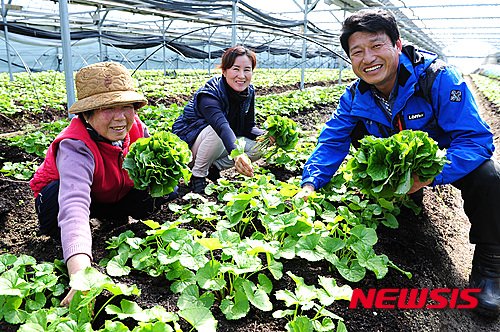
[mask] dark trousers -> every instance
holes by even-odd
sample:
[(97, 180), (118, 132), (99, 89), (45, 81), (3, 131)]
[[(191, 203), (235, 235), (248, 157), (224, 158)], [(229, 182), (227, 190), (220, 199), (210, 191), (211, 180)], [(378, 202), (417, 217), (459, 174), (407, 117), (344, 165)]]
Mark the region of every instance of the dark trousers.
[[(486, 161), (470, 173), (451, 184), (461, 190), (462, 197), (464, 201), (464, 210), (471, 224), (470, 235), (469, 233), (470, 242), (476, 244), (487, 244), (500, 245), (500, 165), (498, 161), (491, 159)], [(351, 135), (352, 144), (359, 149), (360, 144), (358, 141), (367, 134), (366, 128), (362, 122), (358, 122)]]
[(480, 244), (489, 244), (500, 245), (500, 165), (497, 160), (491, 159), (486, 161), (473, 171), (462, 178), (452, 183), (452, 185), (461, 190), (463, 201), (464, 199), (464, 210), (471, 223), (471, 227), (469, 236), (471, 243)]
[[(164, 197), (152, 198), (148, 191), (144, 191), (133, 189), (119, 201), (112, 203), (100, 203), (91, 201), (90, 212), (90, 217), (94, 218), (111, 219), (116, 221), (125, 220), (130, 216), (135, 219), (144, 219), (149, 216), (164, 203), (178, 197), (177, 187), (172, 193)], [(44, 187), (35, 200), (35, 207), (39, 222), (39, 227), (42, 234), (58, 237), (60, 230), (58, 224), (58, 220), (59, 206), (58, 202), (59, 186), (59, 179)]]

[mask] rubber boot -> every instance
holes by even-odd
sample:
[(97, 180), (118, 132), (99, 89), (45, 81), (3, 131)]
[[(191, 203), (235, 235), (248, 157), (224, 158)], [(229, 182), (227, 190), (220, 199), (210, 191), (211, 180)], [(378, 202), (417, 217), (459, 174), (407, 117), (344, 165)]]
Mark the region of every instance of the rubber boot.
[(474, 296), (478, 299), (478, 303), (476, 310), (479, 314), (490, 317), (495, 317), (499, 315), (500, 311), (500, 245), (491, 245), (477, 244), (476, 247), (472, 264), (472, 269), (469, 281), (471, 289), (481, 289), (481, 293), (475, 293)]
[(212, 165), (209, 169), (209, 171), (207, 177), (210, 180), (214, 183), (217, 183), (217, 181), (221, 176), (220, 174), (220, 170), (214, 165)]
[(207, 185), (207, 183), (205, 177), (201, 177), (191, 176), (191, 179), (189, 185), (191, 189), (194, 193), (202, 193)]

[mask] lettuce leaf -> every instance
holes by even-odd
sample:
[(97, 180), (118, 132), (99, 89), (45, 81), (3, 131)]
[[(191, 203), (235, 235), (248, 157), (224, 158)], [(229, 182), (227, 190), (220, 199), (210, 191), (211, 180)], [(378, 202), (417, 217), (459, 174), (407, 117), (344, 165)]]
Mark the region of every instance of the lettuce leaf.
[(278, 148), (288, 151), (294, 149), (298, 142), (299, 136), (299, 131), (296, 123), (291, 119), (278, 115), (270, 115), (266, 120), (263, 125), (264, 129), (266, 130), (266, 134), (258, 137), (257, 140), (259, 149), (266, 149), (270, 147), (269, 145), (268, 138), (269, 136), (273, 136), (276, 140), (276, 146), (274, 150), (276, 152)]
[(160, 131), (147, 138), (140, 138), (132, 144), (128, 152), (125, 157), (122, 167), (127, 170), (130, 177), (134, 183), (134, 188), (141, 190), (149, 189), (152, 197), (160, 197), (168, 194), (172, 192), (182, 176), (187, 183), (191, 175), (188, 165), (191, 159), (191, 152), (187, 144), (171, 132)]
[(415, 173), (422, 182), (432, 179), (438, 175), (447, 161), (445, 151), (439, 149), (437, 143), (425, 132), (419, 131), (405, 130), (388, 138), (379, 138), (372, 136), (367, 136), (360, 141), (361, 145), (354, 155), (346, 164), (346, 170), (352, 173), (351, 183), (365, 194), (377, 198), (385, 198), (402, 197), (411, 189), (413, 182), (411, 174)]

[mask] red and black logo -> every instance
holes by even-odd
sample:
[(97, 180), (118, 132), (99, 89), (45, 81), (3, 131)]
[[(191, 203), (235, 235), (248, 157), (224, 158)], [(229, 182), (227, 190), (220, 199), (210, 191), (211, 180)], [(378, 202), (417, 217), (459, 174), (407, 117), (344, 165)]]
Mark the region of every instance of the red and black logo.
[(379, 290), (373, 289), (369, 289), (367, 295), (362, 289), (354, 289), (350, 303), (349, 308), (352, 309), (358, 308), (358, 303), (364, 308), (392, 309), (396, 308), (405, 309), (415, 309), (419, 308), (436, 309), (448, 308), (465, 309), (475, 308), (478, 303), (478, 299), (472, 295), (475, 293), (480, 293), (481, 289), (431, 289), (383, 289)]

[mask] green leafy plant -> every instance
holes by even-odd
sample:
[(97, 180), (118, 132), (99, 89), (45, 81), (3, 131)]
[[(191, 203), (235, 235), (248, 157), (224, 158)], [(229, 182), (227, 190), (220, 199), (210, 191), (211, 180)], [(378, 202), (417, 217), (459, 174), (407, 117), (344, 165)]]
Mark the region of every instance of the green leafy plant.
[(232, 159), (236, 158), (237, 156), (245, 154), (245, 149), (246, 141), (243, 139), (245, 138), (238, 138), (235, 142), (236, 148), (232, 150), (229, 157)]
[(176, 119), (182, 112), (183, 109), (176, 104), (172, 104), (167, 108), (165, 105), (161, 104), (157, 106), (146, 106), (142, 108), (138, 112), (139, 117), (146, 125), (151, 134), (153, 134), (158, 131), (171, 131), (172, 126)]
[(257, 138), (258, 144), (255, 146), (260, 149), (266, 149), (270, 147), (269, 138), (271, 136), (275, 138), (276, 142), (276, 149), (280, 148), (286, 151), (291, 150), (295, 147), (298, 141), (299, 133), (296, 123), (292, 120), (288, 118), (277, 115), (270, 115), (264, 123), (264, 129), (267, 131), (266, 134), (262, 135)]
[[(165, 275), (167, 279), (172, 281), (170, 288), (175, 293), (181, 293), (178, 304), (180, 316), (191, 322), (198, 331), (202, 327), (212, 326), (214, 320), (210, 311), (215, 295), (221, 304), (221, 309), (228, 319), (238, 319), (247, 315), (251, 303), (259, 309), (268, 311), (272, 308), (268, 295), (272, 289), (272, 282), (262, 273), (257, 276), (258, 284), (251, 281), (249, 277), (267, 268), (276, 278), (281, 277), (281, 267), (270, 256), (277, 251), (262, 241), (242, 241), (238, 234), (225, 230), (213, 233), (211, 238), (200, 237), (200, 233), (177, 228), (175, 223), (162, 225), (149, 221), (145, 221), (152, 229), (146, 239), (136, 238), (130, 230), (113, 239), (109, 247), (116, 249), (108, 260), (100, 262), (107, 270), (110, 275), (117, 276), (128, 274), (131, 269), (126, 263), (131, 262), (132, 268), (144, 271), (153, 276)], [(268, 265), (264, 265), (257, 254), (266, 253)], [(221, 260), (215, 259), (214, 250), (222, 250)], [(211, 259), (205, 257), (209, 250)], [(197, 308), (196, 313), (192, 312), (191, 308)], [(200, 288), (204, 292), (200, 296)]]
[(300, 91), (290, 91), (284, 94), (277, 95), (273, 94), (265, 96), (260, 96), (256, 98), (256, 108), (258, 117), (265, 118), (270, 115), (292, 116), (321, 104), (337, 103), (345, 88), (346, 87), (335, 85), (327, 88), (317, 88)]
[(15, 163), (11, 162), (5, 162), (0, 172), (5, 173), (5, 176), (10, 176), (20, 180), (29, 180), (33, 175), (38, 167), (37, 163), (27, 161), (25, 162), (19, 162)]
[[(269, 299), (272, 294), (274, 280), (282, 279), (283, 272), (283, 260), (296, 258), (311, 261), (327, 260), (347, 281), (356, 282), (364, 278), (368, 270), (374, 272), (377, 278), (384, 278), (390, 266), (412, 277), (398, 268), (384, 255), (377, 255), (373, 248), (378, 239), (375, 229), (379, 222), (390, 223), (386, 220), (397, 209), (388, 205), (384, 207), (370, 202), (346, 187), (342, 174), (337, 175), (329, 185), (327, 193), (314, 193), (307, 202), (294, 196), (300, 189), (296, 179), (286, 183), (276, 181), (273, 174), (265, 174), (257, 167), (255, 177), (232, 181), (222, 180), (208, 187), (207, 195), (216, 194), (218, 200), (226, 204), (221, 208), (199, 195), (188, 194), (184, 198), (189, 205), (171, 204), (171, 209), (179, 216), (175, 222), (160, 223), (152, 221), (142, 221), (151, 228), (145, 238), (136, 237), (130, 230), (109, 241), (110, 257), (100, 262), (111, 276), (128, 275), (133, 268), (155, 277), (165, 277), (170, 283), (171, 292), (180, 293), (178, 303), (179, 315), (199, 330), (214, 331), (216, 322), (211, 311), (214, 303), (218, 303), (220, 311), (230, 320), (240, 319), (246, 316), (253, 306), (263, 311), (273, 310)], [(312, 323), (319, 330), (327, 331), (335, 325), (341, 332), (344, 324), (336, 321), (336, 316), (325, 309), (329, 304), (320, 302), (312, 307), (315, 318)], [(196, 222), (199, 218), (208, 220), (215, 231), (208, 237), (196, 230), (189, 230), (182, 224)], [(293, 314), (284, 313), (282, 317), (290, 317), (289, 327), (309, 326), (302, 309)], [(305, 286), (294, 294), (304, 303), (303, 292), (310, 286)], [(318, 291), (313, 291), (311, 302), (318, 301)], [(249, 225), (253, 228), (249, 233), (245, 228)], [(287, 294), (279, 293), (284, 299)]]
[(143, 190), (149, 189), (153, 197), (159, 197), (171, 193), (175, 188), (182, 176), (187, 183), (191, 174), (187, 165), (191, 159), (191, 152), (186, 143), (170, 132), (161, 131), (147, 138), (140, 138), (132, 145), (123, 163), (123, 168), (127, 170), (131, 179), (134, 181), (134, 186), (136, 189)]
[(473, 79), (474, 83), (481, 92), (492, 102), (497, 105), (500, 105), (500, 82), (498, 77), (494, 78), (478, 74), (471, 74), (471, 78)]
[[(101, 312), (106, 309), (108, 304), (118, 295), (138, 295), (141, 293), (135, 285), (129, 286), (122, 284), (116, 284), (107, 276), (93, 268), (89, 267), (72, 275), (70, 285), (76, 292), (70, 304), (69, 311), (70, 315), (78, 319), (76, 320), (92, 323)], [(97, 308), (95, 306), (95, 300), (97, 296), (103, 292), (103, 290), (107, 290), (113, 294), (101, 307)]]
[[(288, 271), (288, 275), (296, 282), (296, 287), (295, 291), (285, 290), (280, 290), (276, 292), (276, 299), (284, 301), (287, 307), (292, 307), (295, 309), (279, 310), (274, 312), (272, 317), (279, 318), (287, 318), (289, 321), (286, 326), (287, 331), (316, 331), (320, 332), (327, 331), (333, 331), (342, 332), (347, 331), (342, 318), (324, 308), (330, 305), (337, 300), (350, 300), (352, 295), (352, 291), (351, 287), (347, 285), (339, 287), (334, 279), (319, 276), (319, 284), (323, 287), (318, 289), (312, 285), (306, 285), (303, 278), (296, 276), (292, 273)], [(313, 312), (315, 316), (311, 317), (303, 315), (307, 312)], [(337, 323), (335, 327), (334, 319)]]
[(217, 229), (229, 229), (243, 236), (248, 225), (252, 225), (252, 239), (264, 239), (274, 246), (278, 246), (278, 251), (271, 256), (275, 261), (281, 258), (290, 259), (297, 257), (312, 261), (327, 260), (349, 281), (356, 282), (364, 278), (367, 270), (373, 271), (378, 278), (383, 278), (391, 266), (411, 277), (411, 274), (404, 272), (396, 266), (384, 255), (377, 255), (372, 248), (378, 240), (375, 230), (379, 223), (395, 228), (397, 224), (396, 216), (400, 210), (391, 202), (385, 202), (383, 206), (362, 198), (352, 189), (348, 189), (342, 174), (338, 174), (324, 192), (311, 194), (307, 202), (294, 196), (300, 189), (298, 180), (293, 180), (289, 183), (276, 184), (273, 176), (256, 174), (254, 178), (241, 181), (221, 181), (216, 185), (209, 186), (206, 192), (219, 191), (218, 199), (228, 203), (223, 209), (226, 215), (217, 222)]
[[(251, 304), (263, 311), (269, 311), (273, 308), (268, 295), (272, 289), (272, 283), (266, 275), (259, 273), (257, 285), (249, 279), (252, 275), (266, 268), (257, 256), (258, 253), (268, 253), (272, 250), (262, 242), (258, 244), (239, 240), (237, 236), (226, 231), (215, 232), (213, 238), (198, 238), (197, 242), (209, 249), (211, 253), (211, 259), (195, 273), (194, 280), (203, 289), (215, 292), (220, 302), (220, 309), (230, 321), (247, 316)], [(222, 261), (217, 261), (214, 256), (213, 250), (222, 249)], [(270, 271), (282, 276), (273, 267), (269, 266)]]
[(346, 165), (346, 170), (352, 173), (352, 184), (370, 197), (389, 199), (405, 196), (411, 188), (414, 181), (411, 174), (416, 174), (422, 182), (432, 179), (441, 172), (445, 163), (447, 163), (445, 151), (439, 149), (437, 143), (424, 132), (405, 130), (388, 138), (379, 138), (368, 136), (362, 139), (360, 147)]
[(44, 157), (46, 153), (49, 146), (53, 139), (49, 136), (40, 131), (36, 131), (23, 136), (17, 136), (8, 139), (11, 141), (10, 145), (19, 147), (26, 151), (26, 152), (36, 154), (37, 156)]
[(182, 198), (191, 202), (184, 205), (180, 205), (172, 203), (169, 204), (169, 209), (172, 211), (184, 220), (189, 220), (195, 225), (201, 225), (207, 221), (215, 230), (215, 225), (214, 221), (217, 221), (218, 217), (219, 217), (217, 213), (221, 208), (221, 206), (215, 202), (211, 201), (200, 195), (195, 193), (188, 193)]
[(0, 93), (0, 112), (10, 117), (14, 117), (17, 113), (22, 113), (22, 109), (18, 107), (15, 106), (14, 101), (11, 97), (8, 93)]
[[(44, 308), (41, 301), (37, 301), (35, 308), (28, 299), (25, 306), (31, 308), (23, 313), (23, 320), (15, 323), (23, 323), (18, 330), (23, 332), (42, 331), (92, 331), (97, 317), (103, 312), (112, 315), (121, 320), (131, 317), (140, 323), (133, 330), (134, 332), (159, 331), (179, 331), (180, 329), (177, 322), (179, 318), (176, 314), (168, 312), (162, 307), (158, 306), (144, 310), (135, 303), (126, 299), (122, 299), (119, 307), (109, 303), (118, 296), (137, 296), (141, 293), (135, 285), (129, 286), (113, 282), (110, 278), (90, 267), (74, 274), (71, 278), (70, 286), (76, 291), (68, 308), (58, 307), (59, 302), (53, 303), (52, 307)], [(104, 328), (97, 331), (130, 331), (123, 323), (106, 320), (103, 325)], [(96, 298), (105, 290), (112, 296), (103, 304), (96, 307)], [(18, 283), (17, 290), (30, 288), (24, 284)], [(42, 263), (47, 272), (50, 265), (46, 263)], [(22, 312), (18, 309), (10, 312), (17, 313)], [(40, 282), (34, 282), (34, 285), (41, 286)]]
[(49, 146), (58, 134), (69, 124), (69, 120), (60, 120), (58, 121), (44, 124), (39, 128), (35, 132), (33, 128), (28, 128), (26, 134), (13, 137), (9, 138), (10, 145), (19, 147), (29, 153), (35, 154), (41, 157), (45, 157), (47, 150)]
[(49, 263), (37, 263), (33, 257), (25, 255), (17, 257), (10, 254), (2, 254), (0, 258), (0, 319), (4, 319), (11, 324), (22, 324), (33, 313), (45, 307), (53, 305), (59, 305), (59, 301), (56, 297), (62, 294), (65, 290), (65, 285), (56, 274), (57, 268), (57, 264)]
[(180, 310), (179, 315), (191, 324), (195, 328), (199, 331), (216, 331), (217, 322), (210, 310), (214, 302), (214, 298), (213, 293), (207, 292), (200, 295), (199, 288), (196, 284), (189, 284), (183, 291), (178, 300), (177, 305)]
[[(0, 258), (0, 319), (4, 319), (11, 324), (21, 324), (18, 331), (24, 332), (43, 331), (93, 331), (93, 325), (100, 314), (105, 311), (109, 315), (114, 315), (121, 320), (131, 317), (140, 323), (134, 328), (133, 332), (160, 331), (181, 331), (178, 323), (179, 317), (174, 313), (168, 312), (162, 307), (158, 306), (144, 310), (135, 303), (125, 298), (121, 300), (119, 307), (109, 303), (118, 296), (137, 296), (141, 293), (135, 285), (129, 286), (123, 284), (115, 283), (107, 276), (90, 267), (74, 274), (69, 284), (73, 289), (77, 290), (68, 308), (60, 307), (59, 297), (64, 294), (68, 285), (64, 276), (67, 272), (64, 263), (57, 260), (53, 263), (37, 263), (33, 257), (25, 255), (17, 257), (10, 254), (2, 254)], [(130, 331), (123, 323), (106, 320), (102, 331)], [(108, 299), (103, 305), (96, 306), (96, 299), (103, 291), (107, 291)]]
[(271, 153), (266, 156), (266, 162), (271, 165), (276, 165), (284, 168), (289, 171), (294, 172), (301, 171), (305, 163), (310, 156), (312, 151), (316, 145), (316, 140), (308, 136), (304, 138), (300, 137), (296, 146), (291, 151), (287, 151), (280, 149), (275, 150)]

